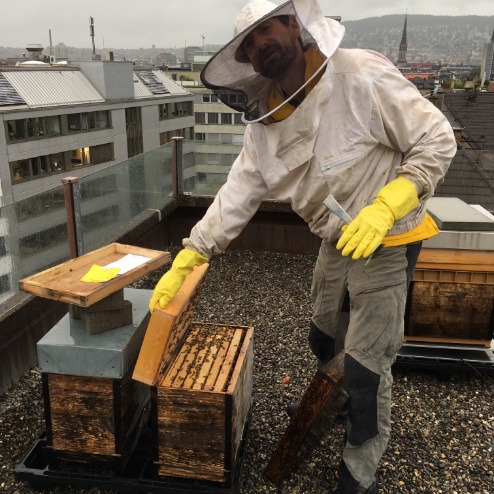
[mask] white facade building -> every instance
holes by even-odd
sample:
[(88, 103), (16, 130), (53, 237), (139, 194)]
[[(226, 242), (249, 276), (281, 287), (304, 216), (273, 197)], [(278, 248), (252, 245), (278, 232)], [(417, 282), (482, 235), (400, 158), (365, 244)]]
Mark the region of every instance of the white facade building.
[(134, 69), (132, 62), (89, 61), (78, 62), (77, 66), (43, 65), (0, 69), (0, 124), (4, 129), (0, 134), (0, 164), (1, 204), (6, 205), (58, 185), (65, 176), (83, 176), (164, 144), (174, 135), (181, 135), (189, 139), (193, 138), (194, 118), (193, 95), (158, 69)]
[[(0, 205), (5, 206), (0, 223), (0, 301), (10, 297), (20, 279), (39, 270), (40, 265), (48, 267), (61, 262), (61, 256), (68, 256), (66, 216), (61, 184), (64, 177), (86, 177), (86, 192), (81, 205), (85, 219), (85, 242), (97, 241), (102, 227), (103, 231), (130, 216), (137, 205), (128, 200), (125, 191), (134, 190), (149, 191), (157, 188), (154, 171), (137, 175), (133, 172), (119, 173), (119, 167), (110, 166), (159, 147), (178, 135), (192, 140), (194, 133), (194, 96), (158, 69), (134, 69), (132, 62), (97, 61), (79, 62), (77, 66), (51, 65), (38, 62), (30, 67), (0, 68), (0, 128)], [(35, 196), (41, 192), (47, 192), (42, 196)]]
[(493, 78), (494, 70), (494, 31), (493, 31), (491, 39), (489, 43), (484, 44), (483, 54), (482, 58), (480, 75), (481, 77), (481, 87), (486, 83), (488, 84)]
[(244, 141), (245, 125), (241, 119), (242, 114), (222, 103), (212, 91), (204, 87), (191, 87), (187, 88), (195, 95), (194, 103), (195, 115), (195, 151), (196, 191), (206, 193), (212, 188), (215, 192), (217, 185), (224, 183), (233, 162), (239, 154)]

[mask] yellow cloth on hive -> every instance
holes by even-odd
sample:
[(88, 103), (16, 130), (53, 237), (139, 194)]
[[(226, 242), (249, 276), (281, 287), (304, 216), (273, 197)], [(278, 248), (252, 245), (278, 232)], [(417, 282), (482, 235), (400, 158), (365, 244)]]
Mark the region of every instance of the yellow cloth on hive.
[(108, 268), (104, 268), (97, 265), (93, 265), (90, 269), (81, 279), (81, 281), (86, 282), (105, 282), (110, 280), (117, 276), (120, 270), (120, 267)]

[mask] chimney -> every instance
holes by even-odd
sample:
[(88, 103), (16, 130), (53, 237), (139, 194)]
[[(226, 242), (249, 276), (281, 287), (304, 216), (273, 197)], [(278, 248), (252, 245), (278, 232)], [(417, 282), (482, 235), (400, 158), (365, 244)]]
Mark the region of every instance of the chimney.
[(452, 128), (457, 142), (460, 143), (462, 142), (462, 132), (464, 129), (460, 127), (454, 127)]
[(444, 99), (445, 95), (444, 91), (437, 91), (436, 93), (437, 97), (436, 104), (437, 108), (441, 111), (443, 111)]

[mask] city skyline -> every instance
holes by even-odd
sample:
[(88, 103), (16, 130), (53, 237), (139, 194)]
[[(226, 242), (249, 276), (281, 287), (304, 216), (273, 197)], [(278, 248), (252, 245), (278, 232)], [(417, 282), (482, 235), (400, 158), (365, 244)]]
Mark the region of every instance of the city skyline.
[[(128, 0), (108, 0), (104, 2), (87, 0), (82, 4), (73, 0), (46, 0), (42, 2), (26, 0), (17, 14), (10, 16), (0, 32), (0, 47), (24, 47), (29, 44), (39, 44), (49, 46), (50, 30), (53, 47), (61, 42), (68, 46), (83, 48), (92, 48), (89, 25), (90, 17), (94, 18), (95, 47), (99, 50), (113, 48), (149, 48), (153, 46), (167, 48), (190, 46), (201, 46), (205, 44), (224, 44), (230, 40), (234, 18), (247, 0), (147, 0), (137, 4)], [(325, 15), (341, 16), (343, 22), (347, 21), (393, 14), (458, 16), (465, 15), (494, 16), (494, 2), (490, 0), (473, 0), (468, 3), (457, 0), (449, 1), (446, 8), (444, 4), (422, 0), (407, 0), (399, 1), (385, 0), (369, 3), (363, 0), (352, 0), (342, 5), (335, 5), (331, 0), (319, 0)], [(276, 5), (284, 2), (275, 0)]]

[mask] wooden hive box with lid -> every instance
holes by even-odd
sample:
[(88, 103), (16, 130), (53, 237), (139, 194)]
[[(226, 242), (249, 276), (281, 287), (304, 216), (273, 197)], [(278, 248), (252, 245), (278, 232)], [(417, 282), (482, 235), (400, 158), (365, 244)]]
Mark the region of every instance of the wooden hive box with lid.
[(230, 487), (236, 482), (235, 476), (239, 465), (242, 440), (251, 410), (253, 352), (253, 328), (241, 326), (192, 322), (193, 313), (199, 296), (200, 287), (208, 267), (206, 263), (188, 276), (181, 288), (164, 310), (156, 306), (151, 317), (132, 378), (152, 386), (153, 408), (151, 421), (157, 440), (155, 459), (159, 476), (190, 478), (217, 482)]
[[(20, 281), (20, 289), (35, 295), (69, 304), (69, 313), (37, 342), (38, 363), (42, 376), (47, 446), (57, 459), (95, 464), (114, 465), (120, 470), (126, 467), (151, 413), (151, 395), (149, 387), (132, 379), (133, 370), (148, 324), (150, 291), (127, 288), (130, 283), (170, 261), (170, 253), (113, 243)], [(129, 267), (125, 272), (106, 282), (82, 282), (82, 278), (94, 264), (101, 265), (138, 259), (135, 267)]]
[(424, 242), (409, 289), (407, 311), (405, 319), (405, 341), (410, 342), (474, 346), (489, 348), (494, 334), (494, 216), (480, 206), (470, 205), (455, 197), (432, 197), (427, 202), (427, 210), (439, 228), (439, 234)]

